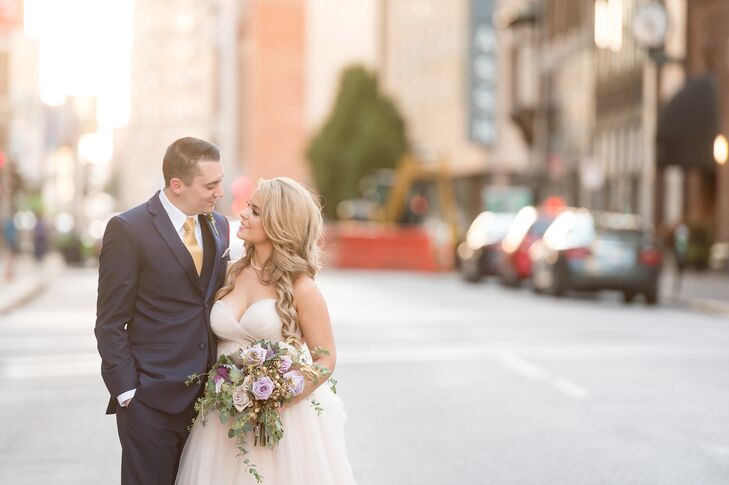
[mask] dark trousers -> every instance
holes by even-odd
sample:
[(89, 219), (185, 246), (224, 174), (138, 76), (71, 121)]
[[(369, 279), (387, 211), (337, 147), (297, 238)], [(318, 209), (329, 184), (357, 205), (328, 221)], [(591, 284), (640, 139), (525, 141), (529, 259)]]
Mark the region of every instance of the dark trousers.
[(116, 411), (118, 432), (122, 448), (121, 485), (173, 485), (175, 480), (181, 454), (188, 435), (188, 428), (195, 414), (192, 405), (180, 414), (175, 415), (166, 413), (150, 407), (135, 398), (127, 408), (119, 406)]

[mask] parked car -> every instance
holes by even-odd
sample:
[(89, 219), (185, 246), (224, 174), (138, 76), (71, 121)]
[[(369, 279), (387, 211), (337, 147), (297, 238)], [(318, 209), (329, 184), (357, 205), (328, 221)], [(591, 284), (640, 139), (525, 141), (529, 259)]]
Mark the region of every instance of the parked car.
[(532, 247), (529, 254), (533, 268), (532, 281), (534, 290), (548, 292), (560, 296), (571, 290), (597, 291), (602, 290), (620, 290), (626, 302), (631, 302), (637, 294), (643, 294), (648, 304), (656, 304), (658, 300), (658, 284), (663, 259), (650, 230), (645, 228), (638, 215), (600, 212), (591, 212), (585, 209), (568, 209), (560, 214), (546, 232), (540, 242)]
[(529, 255), (529, 250), (533, 244), (541, 238), (563, 208), (538, 209), (529, 205), (521, 209), (516, 215), (500, 246), (502, 255), (500, 261), (500, 275), (503, 283), (512, 286), (516, 286), (531, 276), (532, 264)]
[(466, 281), (475, 282), (487, 275), (500, 275), (501, 260), (501, 252), (499, 246), (502, 241), (515, 217), (515, 213), (498, 213), (487, 211), (479, 214), (469, 227), (466, 236), (466, 240), (459, 245), (457, 252), (460, 274)]

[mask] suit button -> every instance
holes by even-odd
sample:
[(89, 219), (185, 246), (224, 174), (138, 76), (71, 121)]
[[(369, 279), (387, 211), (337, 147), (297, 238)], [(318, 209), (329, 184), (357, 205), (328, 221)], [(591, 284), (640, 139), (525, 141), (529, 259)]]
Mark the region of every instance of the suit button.
[(199, 347), (199, 348), (203, 350), (206, 349), (206, 344), (204, 342), (200, 342)]

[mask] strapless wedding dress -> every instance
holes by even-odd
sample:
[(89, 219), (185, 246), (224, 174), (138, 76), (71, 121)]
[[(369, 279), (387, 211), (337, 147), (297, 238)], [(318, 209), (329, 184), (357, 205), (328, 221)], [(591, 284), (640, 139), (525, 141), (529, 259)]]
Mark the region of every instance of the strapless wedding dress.
[[(265, 485), (355, 485), (355, 481), (346, 453), (343, 427), (346, 417), (341, 400), (324, 383), (311, 395), (325, 410), (320, 416), (306, 399), (281, 411), (284, 436), (273, 449), (253, 445), (253, 438), (248, 439), (248, 457), (255, 465)], [(227, 436), (231, 422), (223, 424), (216, 414), (210, 413), (204, 426), (199, 421), (193, 428), (183, 450), (175, 485), (240, 485), (257, 483), (253, 475), (246, 471), (235, 440)], [(218, 339), (218, 355), (231, 353), (259, 339), (281, 341), (282, 322), (275, 309), (275, 299), (267, 298), (253, 303), (238, 321), (223, 301), (217, 301), (211, 311), (211, 326)]]

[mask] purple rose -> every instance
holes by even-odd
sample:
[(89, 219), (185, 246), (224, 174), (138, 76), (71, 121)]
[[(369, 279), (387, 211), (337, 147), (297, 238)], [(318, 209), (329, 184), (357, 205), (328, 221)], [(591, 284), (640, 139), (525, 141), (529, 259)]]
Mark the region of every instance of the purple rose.
[(270, 378), (266, 376), (263, 376), (254, 381), (252, 388), (252, 392), (254, 396), (257, 400), (265, 400), (270, 397), (272, 393), (274, 388), (274, 384)]
[(284, 355), (280, 360), (278, 367), (278, 371), (282, 374), (288, 372), (292, 364), (292, 360), (288, 355)]
[(230, 370), (225, 366), (221, 366), (216, 369), (216, 375), (212, 378), (215, 385), (215, 392), (218, 393), (220, 392), (223, 383), (229, 380), (229, 374)]
[(293, 396), (297, 396), (303, 392), (304, 386), (304, 378), (302, 374), (298, 371), (294, 370), (286, 373), (283, 376), (287, 381), (289, 388), (293, 395)]
[(259, 344), (255, 344), (257, 345), (252, 346), (245, 351), (243, 357), (246, 365), (260, 366), (264, 361), (266, 357), (266, 350)]
[(216, 379), (219, 377), (226, 381), (229, 380), (230, 370), (227, 366), (221, 366), (217, 368), (215, 377)]

